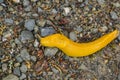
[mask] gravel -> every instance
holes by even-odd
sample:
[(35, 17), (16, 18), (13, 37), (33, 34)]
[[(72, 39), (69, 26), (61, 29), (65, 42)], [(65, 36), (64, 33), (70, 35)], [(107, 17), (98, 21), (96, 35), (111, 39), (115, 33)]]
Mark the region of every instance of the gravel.
[(110, 13), (111, 18), (115, 20), (119, 18), (118, 17), (116, 13), (116, 12), (113, 11), (111, 12)]
[(47, 21), (43, 19), (41, 20), (37, 20), (36, 22), (38, 26), (43, 27), (45, 26), (46, 22)]
[(33, 36), (32, 32), (25, 30), (26, 31), (22, 31), (20, 37), (21, 42), (25, 43), (26, 41), (30, 41), (34, 40), (34, 36)]
[(21, 77), (20, 75), (20, 80), (22, 80), (26, 78), (26, 74), (22, 73)]
[(45, 48), (44, 53), (45, 56), (53, 56), (57, 53), (58, 49), (59, 48)]
[(28, 6), (30, 3), (30, 1), (28, 0), (23, 0), (23, 4), (24, 6)]
[(12, 74), (10, 74), (4, 78), (2, 79), (5, 80), (18, 80), (20, 79), (16, 76)]
[(22, 62), (23, 60), (21, 56), (19, 54), (17, 57), (16, 55), (16, 59), (18, 62)]
[[(28, 20), (26, 20), (24, 25), (27, 30), (32, 31), (34, 28), (35, 27), (35, 20), (34, 19), (28, 19)], [(30, 11), (28, 10), (28, 11)], [(29, 6), (28, 6), (29, 7)], [(29, 9), (29, 8), (28, 9)]]
[(105, 3), (105, 0), (97, 0), (97, 2), (101, 5)]
[(13, 73), (18, 76), (22, 75), (21, 74), (20, 69), (21, 68), (18, 67), (14, 68)]
[(0, 3), (4, 2), (4, 0), (0, 0)]
[(61, 33), (69, 38), (75, 42), (88, 42), (96, 39), (116, 29), (120, 29), (119, 24), (120, 26), (120, 1), (118, 0), (81, 0), (0, 0), (0, 79), (3, 80), (55, 80), (53, 79), (60, 80), (65, 80), (63, 79), (70, 80), (120, 80), (120, 69), (119, 71), (120, 65), (120, 35), (108, 45), (106, 47), (92, 55), (84, 57), (78, 57), (76, 58), (65, 55), (62, 51), (57, 48), (51, 48), (41, 45), (40, 41), (36, 35), (38, 34), (42, 37), (48, 36), (55, 33)]
[(120, 36), (119, 34), (118, 39), (120, 42)]
[(6, 24), (12, 25), (14, 21), (10, 18), (6, 18), (5, 21)]
[(26, 61), (26, 60), (30, 60), (30, 56), (28, 51), (26, 50), (28, 49), (23, 49), (20, 51), (20, 55), (22, 59)]
[(41, 36), (47, 36), (51, 34), (55, 33), (55, 32), (54, 28), (50, 27), (43, 27), (45, 28), (40, 28), (40, 32)]
[(72, 32), (69, 33), (69, 36), (71, 40), (76, 41), (77, 39), (77, 34), (76, 33), (72, 31)]
[(21, 64), (23, 65), (20, 67), (21, 72), (26, 73), (27, 69), (27, 66), (25, 64)]
[(2, 71), (5, 72), (8, 68), (7, 69), (7, 64), (3, 63), (5, 64), (2, 64)]
[(31, 56), (31, 60), (35, 62), (36, 62), (37, 59), (36, 56)]

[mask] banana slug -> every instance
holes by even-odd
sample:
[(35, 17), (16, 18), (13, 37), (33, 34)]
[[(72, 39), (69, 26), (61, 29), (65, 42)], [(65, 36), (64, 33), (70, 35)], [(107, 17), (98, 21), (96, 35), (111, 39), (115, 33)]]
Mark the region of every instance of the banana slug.
[(52, 47), (56, 47), (63, 51), (66, 55), (73, 57), (78, 57), (87, 56), (92, 54), (96, 52), (104, 47), (108, 44), (118, 36), (119, 32), (118, 30), (114, 30), (114, 31), (103, 36), (93, 41), (86, 43), (78, 43), (74, 42), (66, 37), (62, 34), (55, 34), (42, 38), (40, 38), (40, 42), (42, 46)]

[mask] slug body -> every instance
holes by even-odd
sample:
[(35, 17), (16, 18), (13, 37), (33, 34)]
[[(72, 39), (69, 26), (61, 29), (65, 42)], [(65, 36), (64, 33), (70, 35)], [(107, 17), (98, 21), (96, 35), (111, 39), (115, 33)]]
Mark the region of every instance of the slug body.
[(86, 43), (78, 43), (74, 42), (63, 35), (61, 34), (55, 34), (48, 36), (44, 38), (41, 38), (41, 43), (43, 46), (52, 47), (56, 47), (63, 51), (66, 55), (73, 57), (78, 57), (87, 56), (94, 53), (99, 50), (106, 46), (108, 44), (118, 36), (119, 32), (118, 30), (114, 30), (114, 31), (105, 35), (94, 41)]

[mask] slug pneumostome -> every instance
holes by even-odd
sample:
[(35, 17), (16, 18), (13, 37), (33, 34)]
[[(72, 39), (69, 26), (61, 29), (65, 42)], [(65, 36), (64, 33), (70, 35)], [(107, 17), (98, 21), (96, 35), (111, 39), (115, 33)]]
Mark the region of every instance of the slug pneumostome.
[(66, 55), (73, 57), (78, 57), (87, 56), (94, 53), (99, 50), (106, 46), (108, 44), (118, 36), (119, 32), (118, 30), (114, 30), (114, 31), (105, 35), (94, 41), (86, 43), (79, 43), (73, 42), (73, 41), (69, 39), (65, 36), (62, 34), (55, 34), (48, 36), (44, 38), (40, 38), (41, 45), (49, 47), (56, 47), (63, 51)]

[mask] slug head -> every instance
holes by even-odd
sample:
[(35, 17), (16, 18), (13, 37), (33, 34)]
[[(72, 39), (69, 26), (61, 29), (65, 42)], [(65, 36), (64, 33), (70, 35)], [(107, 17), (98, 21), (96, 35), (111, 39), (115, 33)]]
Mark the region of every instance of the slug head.
[(41, 38), (41, 44), (44, 46), (53, 47), (64, 48), (68, 42), (68, 40), (64, 35), (60, 34), (55, 34), (48, 36), (44, 38)]

